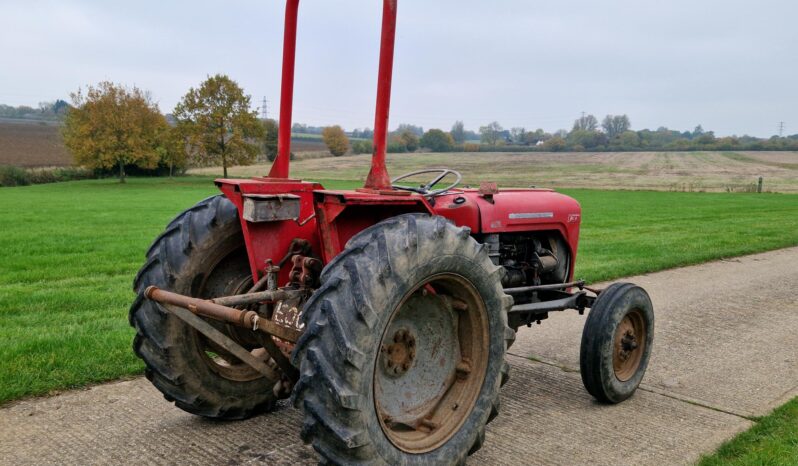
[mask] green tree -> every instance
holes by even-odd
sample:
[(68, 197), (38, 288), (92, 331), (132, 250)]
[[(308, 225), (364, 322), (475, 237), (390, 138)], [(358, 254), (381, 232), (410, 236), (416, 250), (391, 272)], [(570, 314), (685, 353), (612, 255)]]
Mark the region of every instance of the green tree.
[(464, 122), (457, 120), (453, 125), (450, 132), (452, 138), (454, 142), (458, 144), (462, 144), (466, 139), (466, 135), (464, 126)]
[(494, 147), (498, 142), (501, 136), (501, 132), (503, 132), (503, 128), (498, 122), (494, 121), (487, 125), (479, 128), (481, 142), (485, 143)]
[(526, 136), (527, 132), (524, 127), (516, 127), (510, 129), (511, 139), (513, 144), (522, 145), (526, 143)]
[(558, 136), (554, 136), (543, 143), (542, 147), (544, 151), (557, 152), (565, 150), (566, 146), (566, 142), (562, 137)]
[(628, 116), (624, 114), (625, 115), (607, 115), (604, 119), (601, 126), (609, 139), (613, 139), (631, 129), (631, 124)]
[(277, 122), (272, 119), (261, 120), (264, 128), (263, 143), (263, 148), (268, 160), (273, 161), (276, 159), (278, 146), (278, 140), (279, 128)]
[(63, 133), (65, 145), (72, 154), (77, 164), (92, 169), (112, 169), (117, 166), (120, 182), (125, 183), (125, 165), (135, 165), (145, 168), (155, 168), (159, 161), (159, 147), (162, 138), (168, 128), (165, 119), (147, 93), (135, 87), (129, 88), (106, 81), (99, 83), (96, 87), (88, 86), (85, 93), (79, 90), (71, 95), (74, 107), (68, 111), (64, 122)]
[(343, 156), (349, 149), (349, 140), (344, 131), (340, 126), (336, 125), (335, 126), (325, 127), (322, 133), (322, 138), (330, 153), (334, 156)]
[(237, 83), (225, 75), (218, 74), (207, 79), (197, 88), (191, 88), (174, 110), (174, 116), (187, 139), (191, 155), (201, 164), (221, 164), (223, 168), (223, 176), (228, 177), (228, 165), (247, 165), (253, 163), (260, 150), (258, 140), (263, 137), (265, 130), (257, 116), (257, 112), (251, 110), (250, 98)]
[(696, 126), (691, 134), (691, 138), (695, 138), (699, 137), (704, 134), (704, 130), (703, 128), (700, 124)]
[(405, 147), (407, 152), (412, 152), (416, 151), (419, 147), (419, 138), (416, 133), (408, 129), (406, 129), (399, 132), (398, 137), (401, 142)]
[(640, 144), (640, 139), (637, 133), (633, 131), (626, 131), (619, 136), (619, 142), (621, 150), (633, 150), (639, 148)]
[(405, 132), (410, 132), (419, 137), (421, 137), (424, 132), (423, 127), (417, 126), (410, 124), (400, 124), (394, 133), (401, 134)]
[(369, 154), (373, 153), (373, 146), (372, 141), (368, 140), (358, 140), (353, 142), (352, 143), (352, 152), (355, 154)]
[(583, 130), (590, 131), (594, 131), (598, 129), (598, 120), (594, 115), (588, 114), (589, 115), (584, 115), (579, 118), (575, 120), (572, 131)]
[(451, 135), (439, 129), (429, 129), (423, 136), (420, 141), (421, 146), (429, 149), (433, 152), (442, 152), (451, 151), (454, 141)]
[(602, 145), (606, 144), (606, 135), (597, 131), (581, 130), (574, 130), (567, 136), (567, 141), (572, 147), (580, 146), (584, 149), (595, 149)]
[(538, 129), (533, 132), (531, 131), (525, 133), (524, 138), (524, 144), (529, 145), (535, 145), (539, 142), (544, 141), (550, 138), (551, 136), (543, 131), (542, 129)]

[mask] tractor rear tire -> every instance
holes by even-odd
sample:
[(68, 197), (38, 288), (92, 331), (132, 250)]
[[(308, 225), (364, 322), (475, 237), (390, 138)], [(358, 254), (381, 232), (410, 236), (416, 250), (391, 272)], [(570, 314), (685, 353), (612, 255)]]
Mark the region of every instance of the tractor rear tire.
[[(145, 375), (163, 394), (166, 399), (187, 412), (210, 418), (230, 420), (246, 418), (271, 409), (276, 401), (272, 389), (277, 381), (266, 378), (230, 355), (223, 356), (223, 350), (216, 348), (194, 329), (150, 300), (143, 298), (143, 291), (150, 285), (189, 296), (205, 298), (244, 292), (252, 284), (251, 275), (236, 207), (225, 197), (219, 195), (208, 198), (177, 216), (154, 242), (146, 254), (147, 260), (133, 281), (137, 297), (129, 312), (130, 324), (137, 330), (133, 345), (135, 353), (146, 363)], [(271, 362), (255, 342), (246, 342), (247, 335), (227, 325), (208, 321), (266, 361)]]
[(507, 380), (506, 348), (516, 335), (507, 325), (507, 312), (513, 301), (501, 288), (503, 269), (492, 264), (483, 245), (475, 242), (467, 228), (457, 227), (442, 217), (410, 213), (386, 220), (358, 233), (322, 272), (321, 285), (304, 307), (305, 332), (297, 344), (291, 359), (301, 373), (292, 395), (295, 406), (304, 408), (302, 436), (330, 464), (463, 464), (467, 456), (480, 448), (485, 439), (485, 425), (498, 415), (500, 386)]
[(580, 352), (580, 372), (585, 388), (600, 402), (613, 404), (621, 402), (632, 396), (641, 382), (646, 371), (652, 350), (654, 331), (654, 311), (650, 298), (644, 289), (631, 283), (615, 283), (606, 288), (598, 297), (590, 311), (583, 330)]

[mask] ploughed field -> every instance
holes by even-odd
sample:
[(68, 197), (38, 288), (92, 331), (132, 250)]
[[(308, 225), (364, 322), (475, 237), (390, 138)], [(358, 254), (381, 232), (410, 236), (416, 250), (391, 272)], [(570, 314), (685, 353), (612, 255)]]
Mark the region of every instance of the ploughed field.
[(18, 120), (0, 118), (0, 165), (7, 165), (23, 167), (35, 167), (68, 166), (72, 164), (72, 158), (64, 146), (60, 132), (61, 126), (55, 122)]
[[(133, 333), (127, 322), (127, 309), (134, 297), (130, 286), (150, 244), (176, 213), (217, 192), (210, 178), (186, 177), (173, 179), (131, 179), (123, 186), (114, 180), (94, 180), (0, 189), (0, 258), (0, 403), (24, 396), (39, 394), (140, 373), (143, 367), (130, 350)], [(798, 244), (798, 194), (747, 194), (580, 190), (564, 190), (583, 206), (583, 222), (576, 276), (596, 281)], [(357, 188), (356, 182), (322, 182), (328, 188)]]
[[(775, 192), (798, 192), (798, 152), (657, 152), (561, 153), (521, 153), (481, 152), (477, 153), (434, 153), (388, 154), (388, 170), (393, 175), (433, 167), (452, 167), (462, 172), (466, 183), (475, 185), (482, 181), (496, 181), (505, 186), (606, 189), (636, 189), (696, 192), (755, 192), (758, 177), (764, 177), (764, 190)], [(341, 157), (298, 160), (291, 163), (292, 175), (306, 179), (320, 179), (363, 180), (368, 172), (371, 155), (349, 155)], [(269, 172), (267, 164), (232, 168), (230, 173), (236, 176), (261, 176)], [(193, 169), (191, 173), (211, 175), (221, 172), (218, 168)]]

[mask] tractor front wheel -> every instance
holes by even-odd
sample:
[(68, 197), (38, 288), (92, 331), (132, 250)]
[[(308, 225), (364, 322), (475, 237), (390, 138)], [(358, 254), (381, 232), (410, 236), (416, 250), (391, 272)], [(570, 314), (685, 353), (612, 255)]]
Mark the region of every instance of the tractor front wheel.
[(506, 347), (515, 334), (507, 325), (507, 311), (513, 299), (503, 293), (501, 283), (502, 269), (492, 264), (483, 246), (477, 243), (465, 228), (457, 227), (441, 217), (412, 214), (388, 219), (356, 235), (322, 273), (322, 285), (306, 304), (303, 316), (306, 330), (295, 349), (292, 362), (300, 368), (301, 377), (294, 389), (294, 403), (306, 412), (301, 436), (326, 460), (334, 464), (460, 464), (484, 442), (485, 425), (498, 414), (499, 388), (506, 379), (508, 365), (505, 360)]
[(580, 352), (580, 370), (583, 382), (588, 392), (601, 402), (608, 403), (618, 403), (633, 395), (645, 374), (652, 348), (654, 331), (654, 311), (650, 298), (644, 289), (630, 283), (615, 283), (602, 291), (590, 311), (583, 330)]
[[(145, 376), (163, 393), (165, 398), (189, 413), (217, 419), (242, 419), (271, 409), (276, 399), (272, 389), (278, 381), (269, 379), (213, 343), (177, 317), (165, 311), (155, 302), (142, 297), (146, 287), (153, 285), (163, 289), (194, 297), (208, 298), (245, 293), (253, 284), (236, 207), (224, 196), (214, 196), (181, 213), (154, 242), (147, 254), (147, 260), (134, 281), (134, 290), (138, 295), (130, 310), (130, 324), (135, 328), (134, 351), (146, 363)], [(250, 351), (253, 355), (273, 365), (266, 351), (251, 332), (211, 320), (207, 321)]]

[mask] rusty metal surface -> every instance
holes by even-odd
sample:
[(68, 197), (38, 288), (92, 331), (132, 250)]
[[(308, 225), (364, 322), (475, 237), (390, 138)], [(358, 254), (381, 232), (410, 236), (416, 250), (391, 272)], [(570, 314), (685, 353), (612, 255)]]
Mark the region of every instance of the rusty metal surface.
[(613, 367), (617, 378), (621, 381), (626, 381), (632, 378), (640, 365), (645, 350), (647, 335), (646, 327), (643, 315), (640, 310), (634, 310), (623, 318), (615, 332), (613, 347)]
[(318, 282), (323, 266), (322, 262), (318, 259), (297, 254), (291, 258), (293, 266), (289, 274), (290, 285), (301, 288), (314, 288), (318, 287)]
[(380, 363), (374, 366), (374, 399), (383, 431), (392, 443), (403, 450), (412, 453), (422, 453), (438, 447), (453, 436), (470, 413), (483, 384), (488, 362), (488, 353), (482, 350), (488, 345), (487, 311), (479, 295), (470, 283), (458, 276), (441, 274), (420, 285), (401, 302), (393, 314), (380, 343)]
[(252, 327), (254, 318), (258, 315), (253, 311), (244, 311), (224, 306), (205, 300), (186, 296), (160, 289), (154, 286), (150, 286), (144, 292), (145, 297), (159, 303), (172, 305), (187, 309), (194, 313), (242, 327)]
[(510, 288), (503, 288), (504, 293), (512, 295), (517, 294), (536, 291), (557, 290), (575, 287), (582, 289), (583, 288), (587, 289), (584, 280), (575, 281), (559, 284), (550, 284), (533, 286), (529, 286)]
[(303, 332), (279, 324), (270, 320), (262, 318), (260, 318), (254, 323), (257, 325), (257, 329), (281, 339), (292, 343), (297, 341)]
[(254, 330), (260, 330), (286, 340), (296, 342), (302, 333), (290, 328), (284, 327), (264, 318), (260, 318), (255, 311), (244, 311), (216, 304), (210, 301), (185, 296), (159, 289), (151, 285), (145, 292), (146, 297), (160, 303), (186, 309), (192, 313), (200, 315)]
[(212, 303), (227, 307), (244, 305), (265, 302), (272, 302), (290, 298), (300, 292), (289, 290), (276, 290), (272, 291), (264, 291), (218, 298), (207, 300)]
[(188, 310), (181, 307), (169, 304), (160, 304), (169, 312), (182, 320), (202, 334), (207, 338), (223, 348), (237, 358), (268, 378), (273, 379), (279, 379), (278, 374), (262, 360), (256, 358), (253, 354), (246, 350), (237, 343), (207, 322)]

